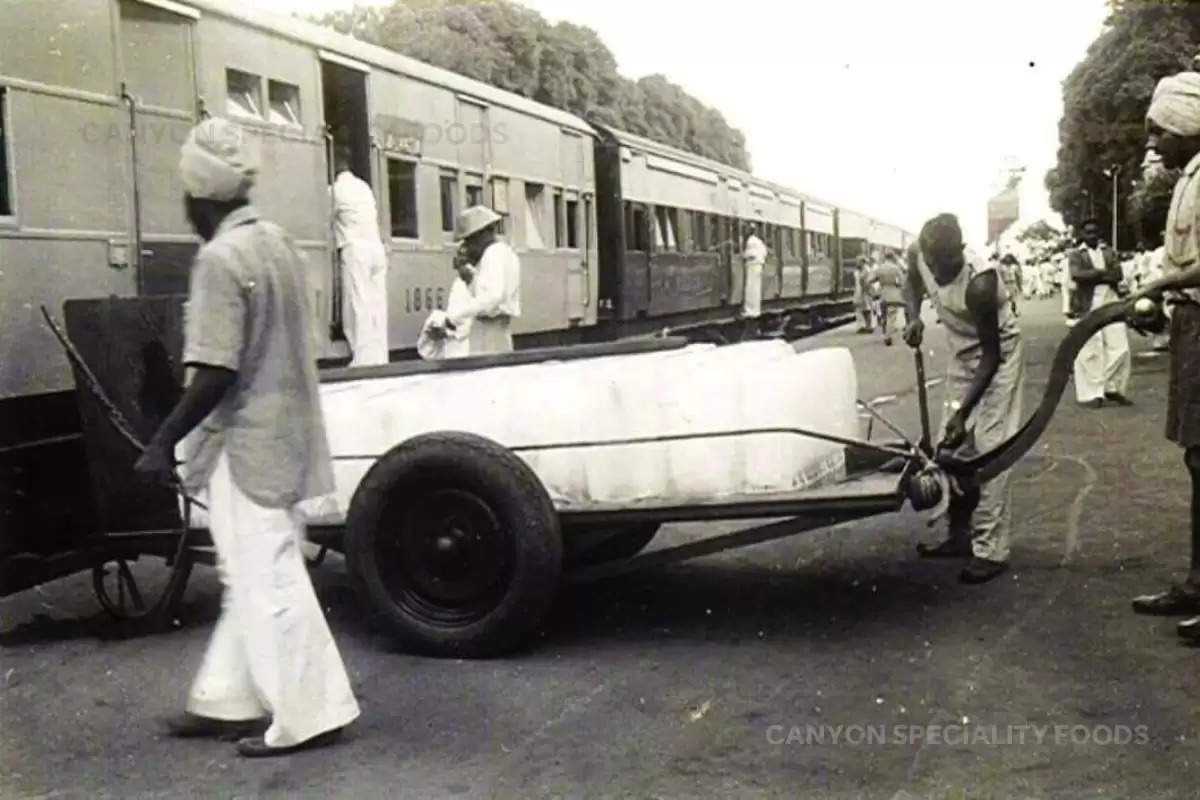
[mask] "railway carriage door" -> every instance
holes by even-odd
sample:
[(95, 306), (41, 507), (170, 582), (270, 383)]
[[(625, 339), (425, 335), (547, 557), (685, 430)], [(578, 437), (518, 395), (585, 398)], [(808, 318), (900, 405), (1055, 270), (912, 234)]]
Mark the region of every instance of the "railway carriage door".
[[(373, 157), (368, 102), (367, 80), (369, 72), (367, 67), (331, 53), (322, 52), (320, 58), (323, 110), (326, 142), (326, 171), (331, 188), (334, 175), (334, 150), (342, 145), (350, 148), (351, 172), (372, 186), (376, 196), (377, 207), (383, 213), (383, 205), (380, 201), (376, 171), (378, 167)], [(342, 290), (341, 267), (337, 252), (334, 228), (334, 211), (331, 191), (329, 211), (329, 248), (330, 254), (329, 289), (330, 305), (318, 311), (329, 319), (331, 339), (344, 340), (342, 312)], [(382, 231), (387, 221), (379, 219)]]
[(118, 57), (125, 110), (123, 125), (129, 145), (127, 157), (131, 166), (127, 195), (130, 200), (130, 262), (135, 268), (136, 292), (149, 295), (186, 293), (190, 265), (197, 246), (183, 211), (182, 189), (177, 172), (179, 148), (193, 124), (197, 108), (192, 27), (199, 13), (179, 3), (153, 5), (135, 0), (120, 0)]

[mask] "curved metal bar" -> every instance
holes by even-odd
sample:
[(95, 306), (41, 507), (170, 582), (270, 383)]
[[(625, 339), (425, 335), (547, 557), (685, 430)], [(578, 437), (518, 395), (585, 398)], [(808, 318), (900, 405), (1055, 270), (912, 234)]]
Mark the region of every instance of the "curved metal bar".
[(1052, 365), (1048, 383), (1041, 401), (1034, 413), (1013, 437), (988, 452), (966, 459), (940, 454), (936, 458), (937, 465), (964, 483), (978, 485), (988, 481), (1011, 467), (1028, 452), (1045, 431), (1055, 412), (1072, 371), (1074, 362), (1079, 352), (1091, 337), (1106, 326), (1127, 320), (1132, 315), (1132, 300), (1125, 300), (1106, 305), (1094, 310), (1079, 320), (1059, 344)]

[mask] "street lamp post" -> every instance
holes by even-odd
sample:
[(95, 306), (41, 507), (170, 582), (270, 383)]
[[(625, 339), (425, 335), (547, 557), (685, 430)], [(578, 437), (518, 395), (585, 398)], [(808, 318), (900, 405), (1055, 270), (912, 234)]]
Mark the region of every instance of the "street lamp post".
[(1118, 180), (1121, 170), (1121, 164), (1114, 164), (1104, 171), (1105, 176), (1112, 178), (1112, 238), (1110, 244), (1115, 251), (1117, 246), (1118, 220)]

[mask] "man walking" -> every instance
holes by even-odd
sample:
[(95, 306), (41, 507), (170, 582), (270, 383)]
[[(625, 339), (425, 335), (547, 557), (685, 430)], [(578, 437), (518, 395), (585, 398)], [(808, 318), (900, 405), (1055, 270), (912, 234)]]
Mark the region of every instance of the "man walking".
[[(1183, 72), (1158, 81), (1147, 115), (1148, 147), (1158, 152), (1165, 167), (1184, 170), (1174, 189), (1166, 224), (1162, 266), (1163, 276), (1143, 286), (1139, 295), (1156, 299), (1169, 295), (1174, 304), (1171, 322), (1166, 437), (1182, 448), (1191, 483), (1190, 523), (1191, 531), (1191, 556), (1186, 580), (1161, 593), (1139, 597), (1132, 602), (1137, 613), (1160, 615), (1200, 615), (1200, 72)], [(1188, 640), (1200, 640), (1200, 616), (1179, 623), (1178, 633)]]
[[(1022, 338), (1007, 298), (1007, 290), (992, 264), (965, 249), (958, 220), (946, 213), (927, 221), (908, 253), (909, 268), (906, 289), (907, 315), (906, 342), (915, 349), (921, 345), (924, 327), (919, 315), (923, 298), (928, 293), (945, 331), (950, 355), (946, 383), (946, 398), (941, 425), (941, 447), (964, 454), (988, 452), (1019, 431), (1025, 368)], [(962, 583), (979, 584), (993, 579), (1007, 570), (1010, 538), (1009, 473), (1005, 472), (983, 485), (950, 499), (948, 538), (937, 546), (917, 546), (922, 557), (970, 559), (959, 576)]]
[[(1106, 400), (1117, 405), (1128, 406), (1133, 404), (1125, 395), (1131, 373), (1131, 358), (1126, 327), (1122, 322), (1106, 327), (1092, 337), (1081, 350), (1074, 364), (1074, 381), (1077, 400), (1082, 406), (1101, 409)], [(1115, 253), (1108, 246), (1101, 243), (1099, 224), (1094, 220), (1088, 220), (1084, 225), (1081, 246), (1069, 253), (1069, 270), (1073, 285), (1069, 316), (1078, 319), (1096, 308), (1119, 300), (1118, 288), (1122, 280), (1122, 272)]]
[(902, 332), (904, 301), (903, 287), (905, 282), (905, 274), (896, 255), (890, 252), (884, 259), (883, 263), (870, 272), (867, 283), (879, 285), (880, 309), (880, 322), (884, 344), (891, 347), (893, 332)]
[(343, 328), (352, 352), (351, 367), (387, 364), (389, 360), (387, 294), (387, 256), (380, 235), (375, 197), (370, 185), (350, 171), (351, 155), (348, 147), (340, 144), (335, 151), (336, 176), (332, 190), (335, 210), (334, 229), (341, 266)]
[(263, 219), (247, 199), (257, 171), (242, 130), (221, 118), (209, 118), (193, 129), (183, 146), (180, 166), (188, 218), (204, 242), (193, 265), (186, 313), (184, 359), (191, 378), (181, 399), (152, 439), (136, 467), (141, 474), (167, 480), (172, 472), (174, 447), (187, 435), (184, 487), (192, 495), (207, 493), (210, 529), (224, 591), (221, 614), (182, 715), (168, 722), (171, 735), (186, 737), (242, 738), (236, 749), (246, 757), (273, 756), (327, 743), (360, 714), (345, 669), (311, 584), (301, 552), (305, 523), (295, 507), (306, 499), (329, 495), (334, 489), (331, 460), (320, 406), (310, 310), (302, 260), (284, 231)]
[(854, 287), (853, 302), (859, 324), (858, 333), (871, 333), (874, 329), (872, 298), (870, 290), (870, 265), (868, 259), (864, 256), (859, 256), (856, 261), (856, 267), (854, 273)]

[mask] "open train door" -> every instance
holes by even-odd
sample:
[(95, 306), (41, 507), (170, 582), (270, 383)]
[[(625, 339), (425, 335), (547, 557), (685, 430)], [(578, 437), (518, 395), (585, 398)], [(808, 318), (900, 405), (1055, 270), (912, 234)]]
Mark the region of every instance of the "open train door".
[[(376, 186), (376, 165), (373, 161), (367, 86), (369, 66), (328, 51), (320, 51), (320, 59), (326, 147), (327, 180), (331, 189), (335, 175), (335, 151), (342, 146), (349, 147), (351, 171), (375, 189), (378, 203), (378, 190)], [(329, 221), (331, 298), (332, 306), (328, 311), (330, 322), (330, 336), (335, 340), (345, 340), (342, 325), (342, 286), (340, 262), (338, 258), (334, 228), (334, 211), (331, 191)]]

